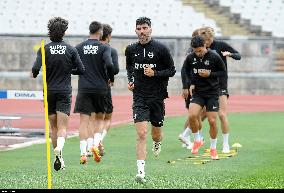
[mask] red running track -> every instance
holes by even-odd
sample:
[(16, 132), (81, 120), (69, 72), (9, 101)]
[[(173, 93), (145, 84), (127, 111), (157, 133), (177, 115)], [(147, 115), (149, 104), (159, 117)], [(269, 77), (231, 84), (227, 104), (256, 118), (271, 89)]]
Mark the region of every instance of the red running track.
[[(28, 100), (0, 100), (0, 115), (19, 116), (23, 119), (13, 121), (12, 126), (16, 128), (27, 128), (31, 129), (36, 128), (41, 129), (45, 128), (44, 110), (42, 101)], [(236, 96), (230, 96), (228, 104), (228, 111), (231, 112), (284, 112), (284, 96), (253, 96), (240, 95)], [(124, 123), (132, 122), (132, 96), (113, 96), (113, 102), (114, 106), (113, 119), (112, 125), (116, 125)], [(166, 116), (170, 116), (185, 115), (187, 112), (185, 108), (184, 100), (179, 96), (169, 96), (171, 97), (165, 100), (166, 104)], [(69, 126), (69, 131), (74, 131), (78, 130), (79, 124), (79, 114), (75, 114), (71, 113), (70, 117)], [(71, 111), (73, 111), (75, 98), (73, 98), (72, 108)]]

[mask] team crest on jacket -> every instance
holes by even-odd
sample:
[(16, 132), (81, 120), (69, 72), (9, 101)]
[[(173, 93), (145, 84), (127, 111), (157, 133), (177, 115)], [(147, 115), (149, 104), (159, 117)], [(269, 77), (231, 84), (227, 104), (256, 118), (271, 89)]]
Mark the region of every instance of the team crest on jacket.
[(209, 64), (209, 60), (207, 60), (203, 63), (208, 66)]
[(154, 57), (154, 53), (153, 52), (149, 52), (148, 55), (149, 58), (153, 58)]

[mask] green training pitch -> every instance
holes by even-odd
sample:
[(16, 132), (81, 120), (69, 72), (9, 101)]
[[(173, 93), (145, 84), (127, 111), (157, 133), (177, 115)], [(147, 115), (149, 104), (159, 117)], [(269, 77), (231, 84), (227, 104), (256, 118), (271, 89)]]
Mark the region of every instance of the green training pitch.
[[(270, 188), (273, 189), (284, 188), (284, 158), (283, 121), (284, 113), (231, 113), (229, 116), (231, 130), (230, 135), (230, 144), (239, 143), (243, 146), (238, 149), (238, 155), (224, 159), (209, 161), (204, 164), (193, 164), (192, 160), (175, 161), (175, 163), (168, 163), (169, 160), (183, 159), (191, 155), (190, 151), (181, 147), (181, 144), (177, 137), (183, 129), (183, 125), (186, 117), (173, 117), (165, 119), (164, 130), (164, 138), (162, 146), (162, 151), (158, 158), (154, 157), (151, 151), (152, 143), (149, 130), (147, 148), (148, 152), (145, 169), (147, 182), (144, 184), (138, 184), (134, 179), (137, 171), (135, 147), (136, 141), (136, 132), (133, 124), (124, 125), (111, 129), (104, 141), (106, 153), (103, 157), (101, 163), (95, 163), (90, 157), (86, 165), (79, 165), (79, 141), (78, 137), (70, 138), (66, 140), (63, 155), (65, 161), (66, 169), (56, 172), (52, 167), (52, 188), (57, 189), (69, 189), (73, 188), (78, 189), (84, 188), (91, 189), (99, 188), (104, 189), (108, 188), (125, 189), (148, 188), (154, 189), (163, 188), (199, 188), (205, 189), (218, 188), (224, 188), (239, 189), (243, 188), (256, 189)], [(0, 152), (0, 189), (39, 189), (43, 189), (47, 188), (47, 173), (46, 154), (45, 143), (11, 151)], [(203, 153), (203, 150), (209, 148), (208, 126), (207, 119), (204, 123), (205, 144), (200, 150), (199, 156)], [(218, 151), (222, 146), (222, 137), (220, 129), (218, 135)], [(53, 154), (51, 154), (52, 164), (53, 167)]]

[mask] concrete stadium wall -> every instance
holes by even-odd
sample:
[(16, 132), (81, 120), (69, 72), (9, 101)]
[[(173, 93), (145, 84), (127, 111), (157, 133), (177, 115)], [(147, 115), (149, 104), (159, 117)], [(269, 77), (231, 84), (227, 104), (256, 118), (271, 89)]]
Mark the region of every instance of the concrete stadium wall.
[[(230, 44), (242, 54), (242, 61), (236, 61), (229, 58), (228, 62), (229, 80), (229, 90), (231, 94), (284, 94), (284, 73), (278, 73), (273, 71), (273, 53), (275, 42), (271, 39), (265, 39), (228, 38), (223, 39)], [(36, 52), (40, 45), (41, 39), (45, 39), (46, 42), (50, 42), (47, 37), (16, 37), (0, 36), (0, 90), (42, 90), (42, 78), (35, 79), (29, 78), (29, 74), (36, 56)], [(180, 74), (180, 69), (182, 65), (187, 48), (188, 50), (190, 38), (170, 38), (157, 38), (166, 44), (169, 48), (174, 59), (177, 72), (175, 76), (169, 80), (169, 94), (180, 94), (182, 88)], [(136, 41), (136, 37), (113, 37), (111, 45), (118, 50), (119, 56), (120, 72), (116, 77), (113, 89), (113, 95), (129, 94), (127, 87), (127, 81), (125, 67), (125, 61), (124, 50), (129, 43)], [(88, 37), (66, 37), (64, 40), (74, 46)], [(77, 77), (72, 75), (72, 82), (74, 93), (77, 89)]]

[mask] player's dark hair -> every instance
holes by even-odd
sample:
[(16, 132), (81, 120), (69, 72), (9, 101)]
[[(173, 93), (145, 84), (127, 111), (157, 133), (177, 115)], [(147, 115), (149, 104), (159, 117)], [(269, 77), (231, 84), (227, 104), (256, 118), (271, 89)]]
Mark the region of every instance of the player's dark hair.
[(55, 17), (49, 20), (47, 25), (48, 31), (48, 35), (51, 41), (58, 42), (63, 40), (63, 36), (65, 35), (65, 32), (68, 28), (68, 21), (60, 17)]
[(106, 40), (106, 39), (112, 32), (112, 27), (111, 26), (107, 24), (103, 24), (103, 37), (102, 35), (101, 40), (104, 40), (102, 41)]
[(198, 35), (196, 36), (194, 36), (191, 41), (191, 47), (194, 48), (203, 47), (205, 44), (204, 38), (202, 36)]
[(102, 24), (101, 23), (97, 21), (93, 21), (89, 26), (89, 32), (90, 34), (94, 34), (99, 31), (99, 30), (103, 28)]
[(139, 17), (136, 21), (136, 26), (138, 25), (147, 24), (150, 28), (151, 26), (151, 19), (147, 17)]

